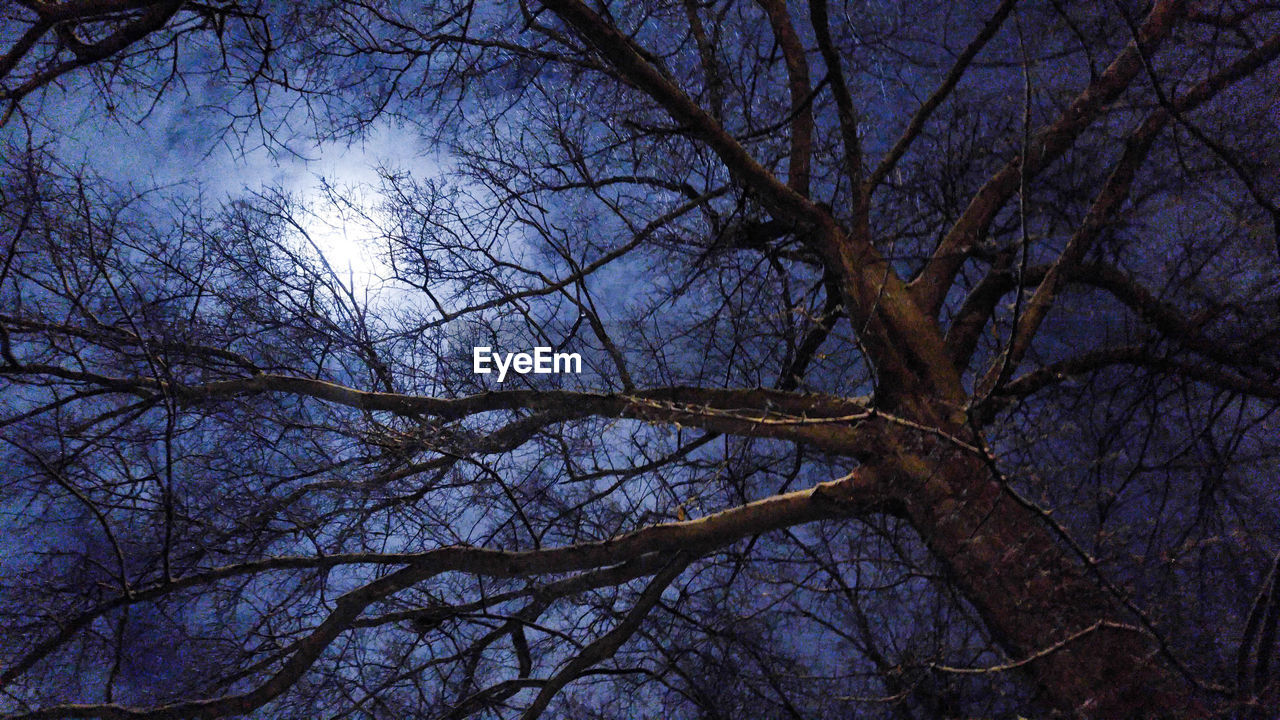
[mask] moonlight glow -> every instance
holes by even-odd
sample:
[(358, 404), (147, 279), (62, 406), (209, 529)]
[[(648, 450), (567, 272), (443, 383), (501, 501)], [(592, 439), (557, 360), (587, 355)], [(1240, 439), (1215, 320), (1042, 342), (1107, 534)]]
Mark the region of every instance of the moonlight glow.
[(345, 193), (340, 197), (321, 188), (316, 188), (304, 196), (304, 210), (297, 219), (305, 245), (323, 259), (337, 276), (345, 283), (368, 287), (384, 275), (387, 268), (377, 257), (376, 244), (379, 233), (372, 211), (365, 207), (360, 191)]

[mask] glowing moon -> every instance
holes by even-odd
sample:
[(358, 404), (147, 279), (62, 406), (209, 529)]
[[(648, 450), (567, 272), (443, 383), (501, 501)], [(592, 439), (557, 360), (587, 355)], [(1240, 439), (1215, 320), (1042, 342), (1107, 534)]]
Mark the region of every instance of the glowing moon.
[(319, 187), (304, 196), (305, 207), (298, 223), (314, 251), (321, 256), (342, 282), (353, 283), (357, 286), (368, 286), (386, 275), (387, 266), (376, 256), (374, 248), (379, 232), (373, 220), (373, 211), (367, 209), (360, 194), (345, 193), (340, 200)]

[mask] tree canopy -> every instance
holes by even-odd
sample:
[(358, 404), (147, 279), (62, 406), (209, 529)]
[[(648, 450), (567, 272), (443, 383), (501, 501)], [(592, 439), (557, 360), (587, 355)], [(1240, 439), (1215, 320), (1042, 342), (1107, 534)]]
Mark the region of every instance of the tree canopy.
[[(1272, 717), (1280, 705), (1280, 481), (1276, 476), (1280, 375), (1280, 4), (1239, 0), (898, 2), (739, 0), (443, 2), (20, 0), (0, 8), (0, 459), (0, 718), (631, 718)], [(265, 178), (219, 178), (234, 157), (282, 157), (363, 142), (387, 127), (410, 139), (365, 188), (331, 176), (311, 195)], [(477, 349), (580, 357), (553, 372), (477, 373)], [(358, 273), (333, 257), (332, 242), (361, 242), (374, 261)], [(155, 146), (121, 144), (118, 126), (158, 132)], [(333, 215), (359, 229), (335, 241), (315, 221)], [(182, 183), (156, 182), (149, 169), (164, 161), (183, 169)]]

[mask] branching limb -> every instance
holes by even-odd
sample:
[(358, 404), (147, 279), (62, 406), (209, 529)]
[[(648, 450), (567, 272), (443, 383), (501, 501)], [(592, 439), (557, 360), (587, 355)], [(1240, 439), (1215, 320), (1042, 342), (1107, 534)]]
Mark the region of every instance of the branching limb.
[(1137, 40), (1129, 43), (1105, 70), (1078, 95), (1058, 119), (1034, 134), (1026, 158), (1014, 158), (993, 175), (973, 196), (967, 207), (939, 244), (920, 273), (910, 284), (911, 292), (922, 309), (932, 316), (936, 316), (957, 274), (968, 258), (970, 252), (985, 235), (995, 217), (1017, 190), (1024, 173), (1028, 181), (1062, 156), (1083, 132), (1123, 93), (1142, 70), (1144, 53), (1151, 53), (1167, 37), (1184, 13), (1186, 3), (1182, 0), (1159, 0), (1151, 10), (1140, 29)]
[[(541, 550), (518, 552), (466, 547), (447, 547), (416, 554), (387, 556), (374, 553), (314, 558), (281, 558), (266, 562), (279, 567), (337, 566), (345, 562), (398, 564), (401, 569), (340, 596), (324, 620), (293, 647), (293, 652), (268, 679), (251, 690), (234, 695), (149, 708), (137, 708), (118, 705), (59, 705), (7, 716), (5, 720), (100, 717), (109, 720), (139, 719), (162, 720), (190, 717), (213, 718), (251, 712), (280, 695), (306, 672), (330, 643), (356, 623), (364, 610), (374, 603), (444, 572), (461, 572), (494, 577), (513, 577), (570, 572), (617, 564), (655, 554), (688, 553), (694, 557), (744, 538), (815, 520), (845, 516), (852, 512), (873, 512), (887, 502), (879, 475), (869, 469), (801, 491), (776, 496), (692, 520), (654, 526), (609, 540)], [(244, 574), (248, 565), (220, 570), (221, 575)], [(664, 571), (674, 577), (688, 562), (687, 558)]]
[(1057, 362), (1017, 377), (999, 390), (982, 411), (983, 415), (1014, 399), (1027, 397), (1041, 390), (1085, 374), (1120, 365), (1137, 366), (1190, 379), (1226, 391), (1259, 398), (1280, 399), (1280, 382), (1249, 378), (1228, 370), (1154, 354), (1148, 346), (1132, 345), (1098, 350)]
[(757, 0), (768, 17), (775, 39), (782, 52), (787, 72), (791, 106), (791, 136), (787, 186), (801, 196), (808, 196), (812, 161), (814, 121), (809, 97), (811, 92), (810, 73), (804, 47), (796, 31), (785, 2), (781, 0)]
[(1019, 0), (1003, 0), (981, 30), (959, 55), (941, 84), (926, 100), (913, 116), (902, 134), (891, 149), (872, 172), (866, 182), (866, 194), (870, 196), (894, 168), (921, 132), (934, 111), (943, 103), (960, 81), (978, 54), (991, 38), (995, 36)]
[(535, 720), (540, 717), (556, 694), (564, 687), (595, 665), (611, 657), (639, 628), (644, 619), (661, 598), (663, 591), (689, 565), (690, 557), (685, 552), (678, 552), (665, 568), (654, 577), (631, 609), (616, 627), (590, 644), (546, 682), (532, 704), (521, 716), (521, 720)]

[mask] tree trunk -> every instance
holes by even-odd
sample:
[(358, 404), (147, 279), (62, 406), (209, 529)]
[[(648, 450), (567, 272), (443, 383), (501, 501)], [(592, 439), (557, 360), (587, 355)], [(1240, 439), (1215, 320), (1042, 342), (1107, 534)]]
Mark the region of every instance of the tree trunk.
[(986, 625), (1012, 658), (1004, 667), (1029, 672), (1055, 708), (1092, 718), (1203, 717), (1205, 712), (1193, 699), (1190, 687), (1169, 668), (1154, 639), (1133, 620), (1099, 578), (1057, 538), (1046, 518), (1004, 489), (982, 458), (942, 438), (927, 438), (912, 462), (906, 461), (901, 499), (909, 519), (955, 584), (978, 611)]

